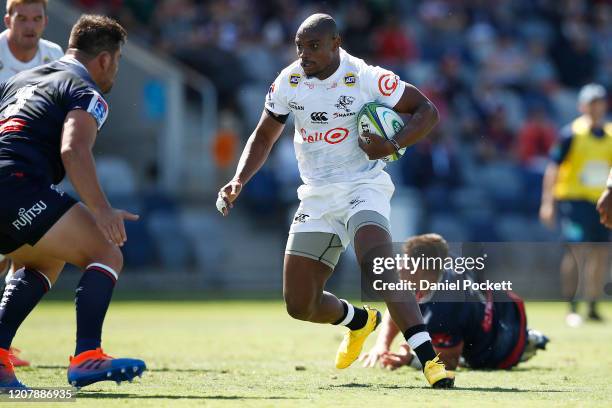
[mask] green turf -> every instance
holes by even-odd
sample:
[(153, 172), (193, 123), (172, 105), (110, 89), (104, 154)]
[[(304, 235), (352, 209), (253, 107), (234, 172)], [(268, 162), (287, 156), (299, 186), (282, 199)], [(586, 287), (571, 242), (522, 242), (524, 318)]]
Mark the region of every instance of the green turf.
[[(586, 324), (580, 329), (569, 329), (564, 326), (564, 305), (549, 303), (528, 304), (529, 323), (551, 337), (550, 349), (512, 371), (480, 372), (463, 370), (457, 371), (456, 390), (432, 390), (427, 387), (421, 374), (408, 368), (392, 372), (355, 366), (342, 371), (333, 368), (335, 351), (341, 339), (342, 328), (298, 322), (288, 318), (280, 302), (232, 302), (114, 302), (108, 314), (104, 338), (106, 351), (112, 355), (144, 358), (150, 370), (134, 384), (105, 383), (82, 389), (75, 405), (47, 403), (43, 406), (129, 407), (194, 406), (331, 406), (335, 407), (396, 406), (540, 406), (547, 404), (566, 406), (612, 406), (612, 391), (610, 373), (612, 366), (612, 324)], [(65, 386), (67, 356), (73, 351), (74, 313), (72, 302), (45, 301), (35, 310), (23, 326), (14, 343), (34, 364), (33, 368), (18, 369), (19, 378), (30, 386)], [(612, 320), (612, 303), (601, 309)]]

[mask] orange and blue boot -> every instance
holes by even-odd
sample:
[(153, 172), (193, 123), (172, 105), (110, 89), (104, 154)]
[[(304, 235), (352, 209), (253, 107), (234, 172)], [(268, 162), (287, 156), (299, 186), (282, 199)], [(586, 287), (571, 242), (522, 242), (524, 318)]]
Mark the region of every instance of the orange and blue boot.
[(9, 351), (0, 347), (0, 392), (6, 392), (12, 390), (27, 389), (27, 387), (18, 380), (15, 375), (13, 365), (10, 359)]
[(22, 358), (18, 355), (22, 352), (20, 350), (14, 347), (10, 347), (9, 350), (9, 358), (14, 367), (23, 367), (30, 366), (30, 362)]
[(77, 388), (80, 388), (101, 381), (115, 381), (118, 385), (123, 381), (127, 381), (131, 382), (137, 375), (139, 378), (146, 369), (146, 365), (144, 361), (138, 359), (122, 358), (114, 358), (104, 353), (100, 347), (96, 349), (83, 352), (74, 357), (70, 357), (70, 364), (67, 375), (69, 384)]

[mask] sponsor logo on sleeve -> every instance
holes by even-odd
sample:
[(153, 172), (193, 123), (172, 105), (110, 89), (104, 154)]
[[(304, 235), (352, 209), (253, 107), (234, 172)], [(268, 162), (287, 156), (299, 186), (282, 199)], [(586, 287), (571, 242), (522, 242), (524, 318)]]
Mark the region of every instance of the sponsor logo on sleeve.
[(98, 125), (98, 130), (100, 130), (104, 124), (108, 116), (108, 105), (104, 99), (97, 92), (93, 91), (93, 96), (86, 112), (90, 113), (96, 121)]
[(344, 77), (344, 84), (349, 87), (355, 86), (357, 78), (355, 74), (352, 72), (348, 72)]
[(272, 83), (269, 88), (268, 92), (266, 96), (266, 98), (268, 101), (272, 99), (272, 94), (274, 93), (275, 89), (275, 83)]
[(300, 105), (292, 101), (288, 103), (289, 108), (296, 111), (302, 111), (304, 110), (304, 106), (302, 105)]
[(380, 93), (384, 96), (389, 96), (393, 94), (398, 86), (399, 80), (398, 76), (388, 73), (380, 76), (378, 82), (378, 86)]
[(291, 74), (289, 78), (289, 83), (291, 87), (297, 87), (300, 81), (301, 77), (301, 75), (299, 74)]

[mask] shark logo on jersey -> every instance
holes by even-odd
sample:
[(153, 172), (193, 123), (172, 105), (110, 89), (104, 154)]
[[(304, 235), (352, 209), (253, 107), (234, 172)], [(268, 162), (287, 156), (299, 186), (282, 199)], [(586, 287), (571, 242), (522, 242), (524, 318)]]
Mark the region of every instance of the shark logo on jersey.
[(343, 110), (346, 112), (351, 112), (351, 110), (347, 107), (350, 105), (354, 102), (355, 98), (351, 96), (349, 96), (343, 95), (339, 97), (338, 102), (335, 106), (338, 109)]
[(98, 126), (98, 130), (100, 130), (104, 124), (108, 116), (108, 105), (104, 99), (96, 91), (92, 91), (93, 96), (86, 112), (90, 113), (96, 121)]
[(341, 95), (338, 99), (338, 103), (336, 104), (336, 108), (341, 109), (346, 112), (350, 112), (351, 111), (348, 106), (353, 104), (354, 101), (355, 103), (355, 98), (351, 96)]

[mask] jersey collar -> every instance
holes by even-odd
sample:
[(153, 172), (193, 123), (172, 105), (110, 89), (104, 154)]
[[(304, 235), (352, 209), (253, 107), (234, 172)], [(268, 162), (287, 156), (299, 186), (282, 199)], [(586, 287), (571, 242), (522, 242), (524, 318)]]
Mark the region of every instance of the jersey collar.
[(80, 70), (83, 76), (95, 89), (99, 91), (97, 84), (93, 80), (86, 67), (79, 61), (73, 57), (68, 55), (64, 55), (59, 61), (68, 64), (72, 65), (78, 70)]

